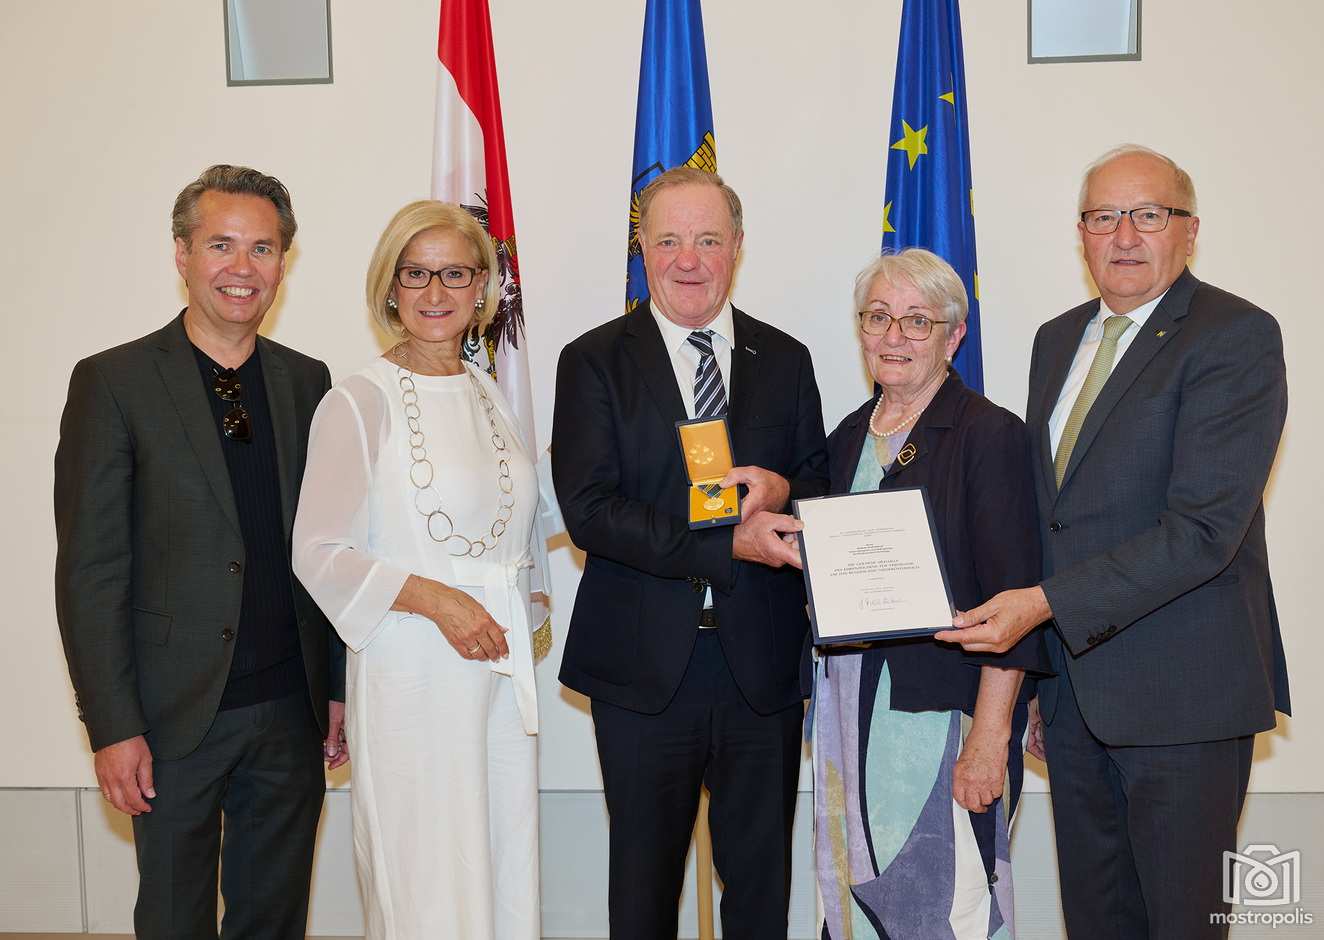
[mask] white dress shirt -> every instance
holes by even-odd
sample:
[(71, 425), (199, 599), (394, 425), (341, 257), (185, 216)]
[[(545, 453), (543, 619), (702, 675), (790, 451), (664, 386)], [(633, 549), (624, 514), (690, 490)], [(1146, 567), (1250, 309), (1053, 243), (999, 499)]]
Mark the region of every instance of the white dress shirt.
[[(660, 331), (671, 361), (688, 417), (694, 418), (694, 382), (701, 356), (700, 351), (687, 340), (693, 330), (674, 323), (659, 312), (655, 305), (650, 310)], [(732, 307), (729, 301), (722, 306), (717, 316), (702, 329), (712, 331), (712, 344), (727, 401), (730, 400), (730, 376), (734, 338), (734, 325)]]
[[(1076, 400), (1084, 384), (1103, 336), (1103, 325), (1107, 317), (1115, 315), (1101, 299), (1099, 312), (1088, 322), (1049, 422), (1050, 440), (1053, 454), (1056, 455), (1065, 425)], [(1119, 338), (1112, 368), (1116, 367), (1156, 307), (1166, 293), (1126, 314), (1133, 322)]]
[[(694, 383), (701, 356), (699, 349), (687, 341), (693, 330), (674, 323), (661, 314), (654, 305), (650, 310), (658, 326), (671, 361), (688, 417), (694, 419)], [(712, 344), (728, 406), (730, 399), (730, 378), (734, 332), (732, 306), (728, 300), (723, 306), (716, 317), (701, 329), (712, 330)], [(711, 587), (705, 589), (704, 609), (713, 607)]]

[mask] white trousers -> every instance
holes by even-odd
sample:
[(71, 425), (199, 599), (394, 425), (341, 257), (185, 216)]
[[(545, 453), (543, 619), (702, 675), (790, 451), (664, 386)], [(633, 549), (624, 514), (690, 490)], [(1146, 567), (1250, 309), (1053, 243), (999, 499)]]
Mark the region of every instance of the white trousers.
[(349, 653), (348, 715), (355, 855), (364, 907), (367, 940), (462, 940), (537, 940), (540, 936), (538, 857), (537, 737), (525, 734), (510, 677), (493, 673), (488, 664), (463, 660), (448, 645), (430, 620), (397, 614), (399, 618), (360, 654)]

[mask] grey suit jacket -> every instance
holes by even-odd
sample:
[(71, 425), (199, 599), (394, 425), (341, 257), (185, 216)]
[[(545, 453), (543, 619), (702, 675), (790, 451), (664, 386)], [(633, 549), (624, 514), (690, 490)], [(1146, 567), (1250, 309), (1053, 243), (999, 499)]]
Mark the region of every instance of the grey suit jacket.
[[(180, 316), (146, 337), (83, 359), (73, 370), (55, 458), (55, 511), (58, 545), (55, 579), (57, 614), (72, 683), (93, 750), (144, 733), (155, 757), (176, 758), (193, 751), (211, 724), (229, 673), (240, 606), (245, 552), (233, 493), (213, 414)], [(281, 486), (285, 536), (289, 539), (304, 466), (309, 422), (331, 381), (325, 364), (259, 336), (257, 341), (273, 423)], [(328, 695), (343, 700), (344, 652), (327, 621), (296, 580), (294, 598), (310, 700), (325, 729)]]
[(1286, 417), (1287, 393), (1280, 331), (1274, 318), (1247, 301), (1199, 281), (1186, 270), (1171, 287), (1119, 362), (1086, 418), (1059, 490), (1055, 480), (1048, 422), (1087, 323), (1100, 307), (1095, 299), (1043, 325), (1034, 341), (1027, 408), (1044, 551), (1044, 588), (1057, 623), (1047, 642), (1059, 676), (1040, 684), (1042, 714), (1051, 722), (1061, 683), (1070, 681), (1088, 726), (1103, 742), (1118, 746), (1192, 743), (1244, 735), (1275, 727), (1274, 710), (1289, 712), (1287, 676), (1267, 557), (1262, 497)]

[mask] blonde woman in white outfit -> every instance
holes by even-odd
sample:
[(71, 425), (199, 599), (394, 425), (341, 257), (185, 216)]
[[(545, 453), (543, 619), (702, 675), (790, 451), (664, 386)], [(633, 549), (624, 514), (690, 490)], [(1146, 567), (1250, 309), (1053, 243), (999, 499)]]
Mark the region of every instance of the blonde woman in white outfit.
[(346, 728), (353, 764), (352, 801), (355, 850), (369, 939), (535, 940), (540, 936), (536, 756), (537, 717), (531, 632), (534, 565), (541, 571), (543, 544), (534, 533), (539, 496), (536, 472), (507, 404), (490, 376), (460, 359), (462, 338), (472, 324), (488, 324), (497, 303), (497, 258), (483, 228), (461, 207), (425, 200), (407, 205), (390, 221), (374, 252), (367, 279), (368, 304), (379, 324), (402, 337), (398, 345), (330, 390), (314, 417), (294, 537), (294, 569), (349, 646)]

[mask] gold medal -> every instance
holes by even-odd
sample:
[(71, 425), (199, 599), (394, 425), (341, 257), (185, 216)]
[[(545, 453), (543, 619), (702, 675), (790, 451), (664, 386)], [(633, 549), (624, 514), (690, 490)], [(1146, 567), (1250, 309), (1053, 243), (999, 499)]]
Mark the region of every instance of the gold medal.
[(712, 463), (716, 457), (716, 455), (712, 448), (704, 444), (697, 444), (689, 447), (687, 452), (690, 459), (695, 465), (702, 466)]
[(722, 508), (724, 501), (719, 497), (711, 497), (703, 503), (704, 508), (710, 512), (714, 512)]

